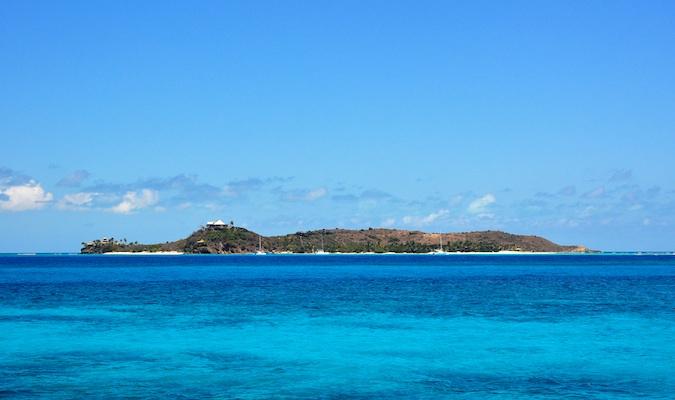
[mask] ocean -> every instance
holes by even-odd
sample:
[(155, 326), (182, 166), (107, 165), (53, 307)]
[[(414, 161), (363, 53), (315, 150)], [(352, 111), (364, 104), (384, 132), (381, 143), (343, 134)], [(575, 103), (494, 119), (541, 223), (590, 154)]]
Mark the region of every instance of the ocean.
[(175, 399), (592, 399), (675, 399), (675, 255), (600, 254), (586, 255), (284, 255), (246, 256), (0, 255), (0, 399), (78, 399), (82, 398)]

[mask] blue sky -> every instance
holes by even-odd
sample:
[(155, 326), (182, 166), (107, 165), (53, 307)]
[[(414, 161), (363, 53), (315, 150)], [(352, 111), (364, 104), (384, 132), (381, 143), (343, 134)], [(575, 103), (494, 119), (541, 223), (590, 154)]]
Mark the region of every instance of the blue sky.
[(0, 252), (78, 251), (81, 242), (105, 236), (150, 243), (182, 239), (208, 221), (223, 219), (267, 236), (312, 229), (381, 227), (449, 232), (491, 229), (544, 236), (560, 244), (580, 244), (603, 250), (675, 250), (675, 1), (518, 1), (410, 1), (257, 1), (235, 2), (207, 1), (66, 1), (62, 2), (3, 0), (0, 11)]

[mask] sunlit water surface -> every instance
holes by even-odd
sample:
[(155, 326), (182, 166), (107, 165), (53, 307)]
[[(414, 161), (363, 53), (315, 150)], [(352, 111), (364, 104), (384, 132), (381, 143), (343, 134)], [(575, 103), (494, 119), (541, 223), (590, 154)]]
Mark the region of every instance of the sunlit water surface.
[(354, 399), (525, 398), (631, 399), (636, 398), (672, 398), (675, 391), (675, 255), (488, 255), (238, 256), (34, 256), (0, 255), (0, 397), (33, 399), (112, 398), (230, 398), (249, 399), (350, 398)]

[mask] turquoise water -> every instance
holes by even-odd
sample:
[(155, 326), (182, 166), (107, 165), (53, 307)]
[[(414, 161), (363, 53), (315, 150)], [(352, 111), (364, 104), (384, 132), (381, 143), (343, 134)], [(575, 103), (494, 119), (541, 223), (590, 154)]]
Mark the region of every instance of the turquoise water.
[(675, 387), (675, 255), (588, 255), (312, 256), (0, 256), (0, 398), (120, 398), (357, 399), (520, 398), (625, 399), (634, 398), (673, 398)]

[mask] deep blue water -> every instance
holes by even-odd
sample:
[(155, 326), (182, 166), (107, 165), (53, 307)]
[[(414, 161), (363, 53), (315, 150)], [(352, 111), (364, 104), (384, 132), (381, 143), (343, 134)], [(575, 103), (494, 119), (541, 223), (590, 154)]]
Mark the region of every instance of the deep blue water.
[(333, 399), (543, 398), (598, 399), (675, 398), (675, 255), (587, 255), (311, 256), (32, 256), (0, 255), (0, 399), (146, 398)]

